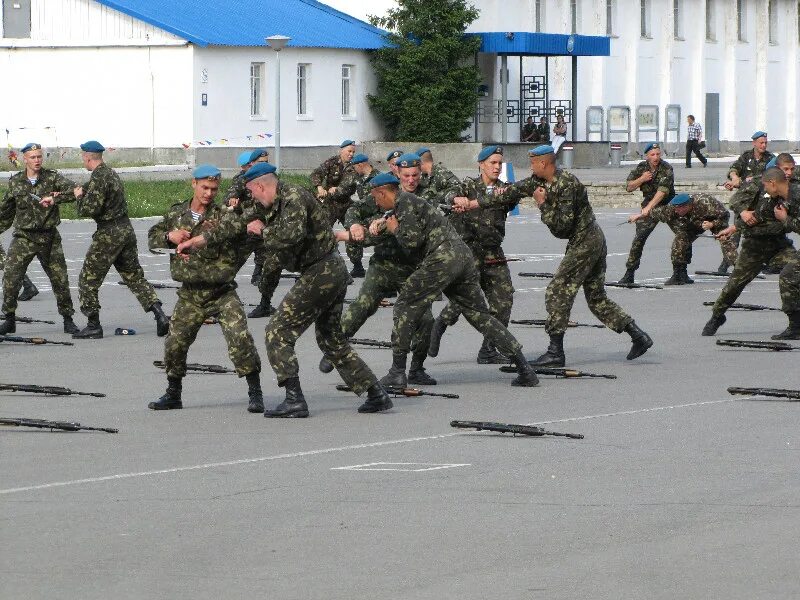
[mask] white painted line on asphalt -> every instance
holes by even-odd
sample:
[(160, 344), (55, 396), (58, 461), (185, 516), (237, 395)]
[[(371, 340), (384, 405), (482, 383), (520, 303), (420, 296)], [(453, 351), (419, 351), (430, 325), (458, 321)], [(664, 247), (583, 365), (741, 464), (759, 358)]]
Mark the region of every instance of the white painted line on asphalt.
[(471, 464), (448, 464), (426, 463), (412, 463), (377, 462), (371, 463), (331, 468), (331, 470), (370, 471), (386, 471), (409, 472), (421, 472), (439, 470), (460, 467), (471, 466)]
[[(147, 477), (157, 475), (177, 473), (264, 462), (336, 453), (355, 450), (450, 438), (465, 435), (476, 435), (465, 432), (454, 432), (445, 434), (382, 441), (315, 450), (295, 452), (269, 456), (208, 463), (164, 469), (111, 475), (56, 482), (12, 488), (0, 489), (0, 495), (7, 495), (17, 493), (108, 481)], [(752, 397), (742, 397), (665, 406), (575, 417), (544, 421), (526, 424), (532, 426), (557, 423), (562, 423), (629, 415), (717, 404), (746, 400)]]

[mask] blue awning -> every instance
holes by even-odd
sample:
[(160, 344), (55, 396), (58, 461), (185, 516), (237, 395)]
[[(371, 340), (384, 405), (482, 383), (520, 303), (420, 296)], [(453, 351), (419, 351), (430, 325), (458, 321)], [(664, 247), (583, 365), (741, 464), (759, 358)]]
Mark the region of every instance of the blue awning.
[(597, 36), (520, 32), (478, 32), (470, 34), (481, 38), (480, 52), (503, 55), (524, 56), (610, 56), (610, 37), (602, 36)]

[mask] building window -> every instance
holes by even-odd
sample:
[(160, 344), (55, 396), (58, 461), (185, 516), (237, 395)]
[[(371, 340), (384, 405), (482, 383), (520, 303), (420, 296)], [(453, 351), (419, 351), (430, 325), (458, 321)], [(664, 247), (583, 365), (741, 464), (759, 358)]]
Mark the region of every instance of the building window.
[(31, 38), (31, 0), (16, 0), (12, 1), (4, 0), (2, 3), (2, 15), (3, 37), (16, 39)]
[(640, 0), (640, 33), (642, 38), (651, 38), (650, 19), (651, 0)]
[(798, 0), (797, 9), (797, 16), (798, 32), (797, 30), (798, 38), (798, 42), (800, 45), (800, 0)]
[(777, 11), (776, 0), (769, 0), (768, 5), (768, 20), (769, 42), (770, 44), (775, 45), (779, 44), (779, 41), (778, 26), (779, 28)]
[(578, 0), (570, 0), (570, 24), (572, 33), (577, 33), (579, 24), (579, 15)]
[(683, 0), (673, 0), (673, 26), (674, 38), (677, 40), (683, 40)]
[(308, 86), (311, 70), (311, 64), (297, 64), (297, 116), (306, 116), (310, 113), (310, 109), (308, 101)]
[(715, 4), (716, 0), (706, 0), (706, 12), (705, 16), (706, 26), (706, 41), (716, 41), (716, 8)]
[(354, 116), (354, 112), (352, 104), (353, 76), (355, 68), (353, 65), (342, 65), (341, 100), (341, 115), (347, 117)]
[(262, 116), (263, 104), (264, 63), (251, 63), (250, 70), (250, 113), (251, 117), (257, 117)]
[(736, 3), (737, 31), (737, 38), (739, 42), (747, 42), (747, 34), (746, 9), (747, 7), (746, 0), (737, 0)]
[(534, 17), (535, 25), (535, 32), (542, 32), (543, 30), (544, 15), (543, 10), (543, 0), (535, 0), (535, 13)]
[(611, 36), (615, 35), (616, 9), (616, 0), (606, 0), (605, 13), (606, 11), (606, 35)]

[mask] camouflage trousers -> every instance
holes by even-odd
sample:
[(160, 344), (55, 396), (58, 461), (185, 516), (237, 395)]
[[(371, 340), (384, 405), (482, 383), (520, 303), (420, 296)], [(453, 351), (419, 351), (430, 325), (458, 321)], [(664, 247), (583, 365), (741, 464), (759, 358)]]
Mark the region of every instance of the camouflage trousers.
[(786, 238), (746, 238), (742, 242), (739, 254), (732, 273), (714, 305), (712, 311), (713, 316), (719, 316), (725, 313), (736, 300), (748, 284), (755, 279), (765, 265), (774, 268), (783, 267), (778, 280), (783, 312), (789, 314), (800, 310), (800, 254)]
[(545, 290), (545, 305), (548, 316), (545, 328), (548, 335), (563, 334), (567, 330), (570, 314), (578, 291), (582, 286), (589, 309), (608, 328), (620, 334), (633, 319), (606, 295), (605, 283), (607, 248), (605, 237), (599, 225), (595, 224), (586, 230), (579, 240), (569, 242), (564, 256), (553, 278)]
[[(671, 249), (671, 261), (674, 266), (685, 266), (692, 263), (692, 246), (694, 241), (699, 237), (704, 234), (704, 230), (693, 227), (679, 226), (674, 229), (675, 235)], [(734, 239), (732, 236), (725, 240), (719, 240), (720, 247), (722, 251), (724, 259), (731, 265), (735, 264), (737, 256), (737, 252), (738, 238)], [(724, 228), (713, 228), (710, 233), (715, 234)]]
[(521, 349), (521, 345), (502, 323), (491, 315), (479, 283), (479, 276), (472, 254), (464, 243), (444, 242), (433, 252), (426, 256), (404, 283), (399, 293), (393, 312), (394, 327), (392, 342), (394, 352), (408, 353), (417, 324), (442, 292), (467, 321), (503, 354), (512, 356)]
[(263, 269), (258, 287), (261, 294), (271, 300), (280, 282), (280, 278), (282, 271), (282, 266), (279, 264), (275, 264), (270, 260), (265, 260), (263, 264)]
[(136, 235), (130, 223), (99, 227), (92, 237), (92, 241), (86, 255), (79, 277), (79, 293), (81, 312), (86, 316), (98, 314), (101, 308), (98, 297), (99, 289), (113, 265), (145, 311), (159, 300), (152, 286), (146, 279), (142, 268), (139, 262)]
[(27, 269), (33, 258), (37, 258), (50, 281), (56, 300), (59, 314), (63, 316), (72, 316), (75, 312), (70, 292), (67, 268), (60, 235), (57, 229), (46, 232), (15, 231), (6, 260), (3, 287), (4, 300), (2, 310), (6, 314), (15, 312), (18, 304), (17, 298)]
[(1, 243), (0, 246), (0, 270), (4, 270), (5, 266), (5, 263), (6, 255), (3, 247)]
[[(415, 270), (413, 266), (400, 262), (378, 259), (373, 256), (370, 260), (364, 280), (357, 296), (344, 312), (341, 321), (343, 333), (348, 338), (352, 337), (379, 308), (380, 301), (390, 295), (398, 292), (409, 277)], [(433, 316), (429, 306), (416, 324), (411, 343), (413, 361), (421, 365), (427, 357), (427, 352), (430, 341), (431, 330), (433, 325)]]
[[(344, 222), (345, 214), (351, 203), (345, 205), (335, 204), (325, 204), (328, 211), (330, 225), (332, 227), (338, 222), (344, 226)], [(360, 263), (363, 259), (363, 244), (350, 243), (346, 243), (345, 248), (347, 257), (353, 264)]]
[[(648, 238), (660, 222), (650, 216), (639, 219), (635, 223), (635, 233), (626, 263), (626, 269), (630, 269), (637, 270), (639, 267), (645, 244)], [(668, 224), (676, 234), (678, 232), (673, 226)]]
[(189, 349), (203, 325), (205, 319), (214, 316), (218, 319), (227, 345), (229, 356), (239, 377), (255, 372), (259, 372), (261, 368), (260, 360), (254, 340), (248, 328), (247, 319), (241, 302), (235, 290), (236, 285), (233, 283), (226, 286), (206, 287), (184, 284), (177, 292), (178, 299), (172, 313), (168, 335), (165, 339), (165, 359), (166, 372), (169, 377), (183, 378), (186, 373), (186, 362)]
[(375, 375), (354, 351), (342, 332), (341, 318), (348, 277), (344, 259), (335, 252), (305, 270), (291, 289), (287, 292), (267, 326), (265, 334), (268, 358), (277, 377), (278, 385), (283, 386), (287, 379), (299, 376), (299, 367), (295, 351), (295, 344), (304, 331), (314, 324), (317, 344), (325, 356), (329, 359), (345, 382), (359, 396), (377, 381)]

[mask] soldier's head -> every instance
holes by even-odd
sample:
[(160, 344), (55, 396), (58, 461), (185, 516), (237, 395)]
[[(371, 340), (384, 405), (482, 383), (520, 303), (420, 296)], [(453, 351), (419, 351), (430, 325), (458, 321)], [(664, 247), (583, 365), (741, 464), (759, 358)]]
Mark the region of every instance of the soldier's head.
[(503, 146), (489, 146), (482, 149), (478, 156), (478, 162), (479, 168), (482, 178), (485, 183), (493, 183), (498, 180), (502, 169), (503, 155)]
[(549, 145), (541, 145), (529, 150), (531, 169), (534, 176), (550, 180), (555, 172), (555, 152), (553, 147)]
[(269, 151), (265, 148), (257, 148), (251, 152), (249, 156), (249, 160), (250, 166), (260, 162), (269, 162)]
[(343, 163), (349, 163), (352, 159), (356, 151), (356, 146), (354, 141), (349, 139), (343, 140), (340, 145), (339, 156)]
[(649, 143), (645, 148), (644, 152), (645, 158), (648, 164), (651, 169), (655, 169), (660, 164), (661, 160), (661, 151), (660, 144), (656, 143)]
[(42, 146), (37, 143), (29, 143), (21, 149), (24, 164), (28, 173), (37, 174), (41, 171), (43, 160), (43, 153)]
[(398, 149), (390, 152), (387, 156), (386, 160), (390, 170), (396, 177), (398, 174), (397, 168), (396, 164), (397, 158), (404, 154), (404, 151)]
[(404, 192), (414, 193), (418, 188), (421, 176), (420, 158), (417, 154), (407, 153), (400, 156), (396, 159), (396, 166), (398, 171), (397, 176), (400, 182), (400, 185)]
[(197, 166), (192, 173), (193, 202), (206, 207), (212, 203), (219, 190), (221, 178), (221, 173), (219, 169), (212, 165), (207, 164)]
[(776, 166), (783, 171), (787, 178), (791, 178), (794, 174), (796, 164), (794, 159), (791, 154), (787, 153), (780, 153), (775, 159)]
[(245, 151), (240, 153), (237, 159), (237, 163), (243, 173), (248, 170), (251, 165), (250, 158), (252, 151)]
[(753, 149), (759, 155), (763, 154), (767, 150), (768, 137), (766, 132), (761, 131), (757, 131), (751, 136)]
[(277, 195), (278, 181), (275, 165), (265, 162), (260, 162), (253, 165), (243, 176), (246, 183), (246, 187), (256, 201), (266, 207), (272, 206)]
[(687, 116), (687, 121), (689, 125), (690, 125), (694, 124), (695, 120), (695, 119), (694, 115), (691, 115), (691, 114)]
[(673, 208), (675, 214), (682, 217), (691, 212), (694, 203), (692, 195), (682, 194), (675, 195), (669, 203)]
[(400, 182), (398, 178), (390, 173), (381, 173), (372, 179), (370, 183), (370, 192), (377, 205), (380, 209), (385, 211), (393, 209), (395, 206), (396, 199), (400, 192)]
[(84, 167), (88, 170), (92, 171), (103, 162), (103, 152), (105, 151), (105, 147), (95, 140), (91, 140), (80, 145), (80, 149), (82, 150), (82, 159)]
[(425, 146), (421, 148), (417, 149), (415, 153), (420, 157), (420, 163), (421, 171), (429, 176), (431, 174), (434, 163), (431, 150)]
[(788, 191), (788, 180), (784, 172), (779, 167), (772, 167), (765, 170), (762, 176), (762, 184), (765, 192), (771, 196), (780, 196), (785, 198)]
[(358, 175), (365, 176), (369, 174), (372, 170), (372, 166), (369, 161), (368, 157), (364, 154), (361, 153), (354, 155), (351, 161), (351, 164)]

